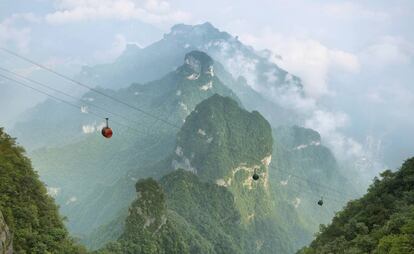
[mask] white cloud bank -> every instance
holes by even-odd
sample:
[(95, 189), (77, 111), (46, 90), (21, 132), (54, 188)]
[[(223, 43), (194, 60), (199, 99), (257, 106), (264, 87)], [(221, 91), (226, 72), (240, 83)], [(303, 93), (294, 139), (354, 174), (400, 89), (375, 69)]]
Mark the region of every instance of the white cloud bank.
[(372, 165), (378, 168), (378, 163), (373, 162), (369, 165), (368, 160), (372, 160), (376, 159), (368, 145), (365, 141), (360, 142), (344, 134), (344, 130), (352, 124), (350, 118), (346, 113), (330, 109), (321, 105), (320, 100), (326, 96), (336, 96), (335, 91), (331, 91), (329, 85), (331, 75), (335, 75), (339, 73), (350, 74), (355, 74), (359, 72), (361, 68), (361, 55), (337, 49), (330, 48), (315, 40), (308, 38), (303, 39), (283, 36), (268, 30), (258, 36), (247, 35), (242, 36), (242, 40), (260, 49), (269, 49), (274, 53), (271, 57), (271, 60), (284, 69), (300, 77), (302, 80), (306, 96), (301, 96), (299, 91), (295, 88), (290, 86), (274, 89), (266, 92), (276, 101), (283, 106), (295, 110), (304, 120), (303, 125), (308, 128), (312, 128), (321, 134), (323, 143), (331, 148), (336, 158), (341, 161), (351, 163), (354, 167), (362, 173), (372, 170)]
[(55, 0), (55, 4), (57, 11), (46, 15), (46, 21), (51, 24), (59, 24), (86, 21), (101, 20), (111, 19), (114, 20), (139, 20), (146, 23), (156, 24), (184, 22), (189, 20), (190, 14), (182, 11), (173, 9), (167, 1), (157, 0), (147, 0), (143, 1), (133, 0)]
[(22, 13), (20, 14), (14, 14), (6, 18), (0, 22), (0, 46), (4, 47), (9, 45), (13, 45), (19, 51), (23, 52), (27, 52), (28, 50), (31, 39), (31, 28), (25, 26), (21, 26), (21, 21), (32, 22), (38, 22), (38, 18), (36, 18), (33, 14), (29, 13)]
[(414, 44), (401, 37), (389, 36), (383, 36), (375, 41), (375, 42), (364, 49), (360, 54), (361, 59), (373, 67), (385, 67), (391, 65), (405, 65), (410, 63), (414, 57)]
[(273, 52), (282, 55), (282, 57), (275, 55), (272, 60), (281, 67), (298, 76), (302, 79), (304, 87), (305, 93), (312, 98), (317, 98), (330, 93), (328, 85), (330, 72), (335, 71), (350, 73), (358, 72), (360, 68), (360, 63), (357, 55), (344, 51), (336, 49), (332, 49), (315, 40), (307, 38), (303, 39), (285, 36), (280, 34), (274, 33), (269, 30), (266, 30), (258, 36), (246, 34), (241, 36), (242, 40), (259, 48), (265, 48), (269, 49)]
[(391, 18), (389, 13), (385, 12), (381, 10), (369, 9), (359, 3), (352, 2), (348, 1), (342, 2), (336, 2), (326, 3), (322, 5), (321, 10), (326, 14), (336, 18), (343, 19), (351, 20), (360, 19), (378, 21), (387, 21)]

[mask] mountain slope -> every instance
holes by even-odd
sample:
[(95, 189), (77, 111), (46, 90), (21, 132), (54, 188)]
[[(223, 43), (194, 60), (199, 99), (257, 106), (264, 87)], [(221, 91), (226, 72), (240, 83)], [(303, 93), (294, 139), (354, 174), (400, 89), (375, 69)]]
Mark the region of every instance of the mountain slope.
[[(296, 247), (299, 248), (309, 243), (312, 239), (312, 234), (318, 230), (320, 224), (329, 222), (334, 215), (350, 198), (355, 197), (353, 185), (342, 175), (338, 165), (333, 155), (328, 148), (323, 145), (320, 135), (316, 131), (296, 126), (289, 127), (286, 126), (273, 129), (273, 134), (275, 141), (269, 177), (271, 185), (277, 204), (276, 208), (280, 217), (286, 223), (285, 227), (295, 235)], [(325, 204), (321, 207), (316, 202), (322, 197)]]
[[(237, 224), (239, 216), (235, 209), (232, 195), (225, 188), (209, 183), (201, 183), (193, 173), (177, 170), (162, 178), (159, 184), (151, 179), (139, 180), (136, 185), (138, 197), (132, 204), (125, 222), (125, 230), (117, 241), (110, 243), (97, 253), (193, 253), (240, 253), (241, 249), (239, 236), (241, 228)], [(226, 215), (226, 220), (222, 219)]]
[(337, 214), (333, 219), (331, 224), (327, 226), (322, 226), (320, 231), (315, 239), (308, 248), (305, 248), (298, 253), (310, 254), (315, 253), (321, 254), (328, 253), (393, 253), (406, 254), (414, 252), (414, 171), (414, 157), (407, 160), (397, 172), (386, 171), (381, 174), (381, 179), (376, 178), (366, 194), (362, 198), (349, 202), (345, 209)]
[[(49, 197), (43, 184), (39, 181), (37, 173), (33, 170), (29, 159), (24, 155), (24, 151), (22, 147), (17, 146), (15, 140), (8, 136), (0, 127), (0, 210), (3, 215), (13, 237), (13, 248), (16, 253), (83, 253), (82, 248), (78, 247), (69, 237), (67, 232), (59, 215), (57, 207), (54, 203), (53, 199)], [(7, 241), (5, 247), (9, 247), (10, 239), (6, 232), (1, 233), (3, 246), (3, 234)], [(4, 222), (1, 222), (1, 228), (4, 229)]]
[(240, 214), (237, 210), (233, 195), (226, 189), (215, 184), (200, 181), (199, 177), (190, 172), (179, 169), (163, 177), (160, 182), (166, 194), (167, 207), (183, 218), (208, 244), (211, 248), (206, 249), (195, 252), (195, 248), (191, 248), (191, 253), (241, 253), (245, 243), (242, 238), (243, 234), (243, 229), (240, 225)]
[(118, 241), (108, 245), (102, 253), (141, 253), (145, 254), (154, 253), (188, 253), (188, 248), (183, 242), (182, 233), (177, 230), (174, 225), (172, 220), (168, 217), (166, 208), (164, 195), (163, 191), (157, 182), (151, 179), (137, 181), (136, 187), (138, 199), (133, 202), (129, 210), (129, 214), (126, 220), (124, 231)]

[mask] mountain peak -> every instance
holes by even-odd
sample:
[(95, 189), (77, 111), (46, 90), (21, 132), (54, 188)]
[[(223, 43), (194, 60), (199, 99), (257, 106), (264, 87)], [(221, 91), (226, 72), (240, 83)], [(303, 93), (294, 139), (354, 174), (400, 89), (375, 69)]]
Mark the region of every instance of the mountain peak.
[(196, 73), (199, 74), (209, 74), (213, 76), (213, 66), (214, 62), (212, 58), (204, 52), (195, 50), (190, 52), (185, 55), (185, 65), (186, 65)]
[(126, 44), (125, 50), (122, 52), (121, 57), (127, 58), (131, 58), (135, 57), (137, 53), (141, 50), (143, 49), (136, 44), (132, 43), (127, 43), (129, 44)]
[(193, 30), (196, 30), (208, 32), (218, 32), (220, 31), (209, 22), (206, 22), (201, 24), (196, 25), (178, 24), (174, 25), (171, 29), (171, 32), (181, 33), (184, 32), (189, 32)]
[(170, 33), (166, 34), (163, 38), (170, 39), (178, 40), (195, 41), (207, 41), (217, 39), (229, 39), (233, 37), (226, 32), (222, 32), (218, 29), (208, 22), (206, 22), (201, 24), (195, 25), (177, 24), (172, 27)]
[[(241, 165), (248, 167), (257, 166), (261, 160), (268, 157), (272, 152), (272, 140), (271, 128), (268, 122), (256, 111), (249, 112), (240, 107), (236, 101), (230, 98), (215, 94), (198, 104), (193, 112), (187, 117), (185, 122), (177, 137), (177, 142), (176, 155), (172, 163), (174, 168), (183, 168), (195, 172), (204, 180), (208, 180), (215, 181), (233, 176), (232, 170), (239, 170)], [(249, 175), (247, 181), (250, 181), (252, 175)]]

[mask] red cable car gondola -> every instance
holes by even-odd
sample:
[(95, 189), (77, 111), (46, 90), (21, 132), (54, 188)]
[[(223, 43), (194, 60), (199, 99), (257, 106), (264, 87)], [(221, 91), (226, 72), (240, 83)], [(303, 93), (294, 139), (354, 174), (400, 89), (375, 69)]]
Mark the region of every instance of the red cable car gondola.
[(101, 132), (102, 134), (105, 138), (111, 138), (113, 134), (113, 132), (111, 128), (109, 127), (108, 122), (108, 118), (104, 118), (106, 119), (106, 125), (104, 128), (103, 127)]

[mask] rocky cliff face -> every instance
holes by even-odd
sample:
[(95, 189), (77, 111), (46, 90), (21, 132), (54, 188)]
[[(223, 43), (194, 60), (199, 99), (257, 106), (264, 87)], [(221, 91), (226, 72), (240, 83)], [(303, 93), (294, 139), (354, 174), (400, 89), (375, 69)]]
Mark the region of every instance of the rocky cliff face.
[(12, 254), (13, 252), (12, 239), (12, 235), (5, 221), (1, 212), (0, 213), (0, 254)]
[(206, 74), (212, 76), (214, 76), (213, 67), (214, 62), (212, 58), (205, 53), (200, 51), (193, 51), (185, 55), (185, 64), (192, 69), (195, 73), (200, 74)]

